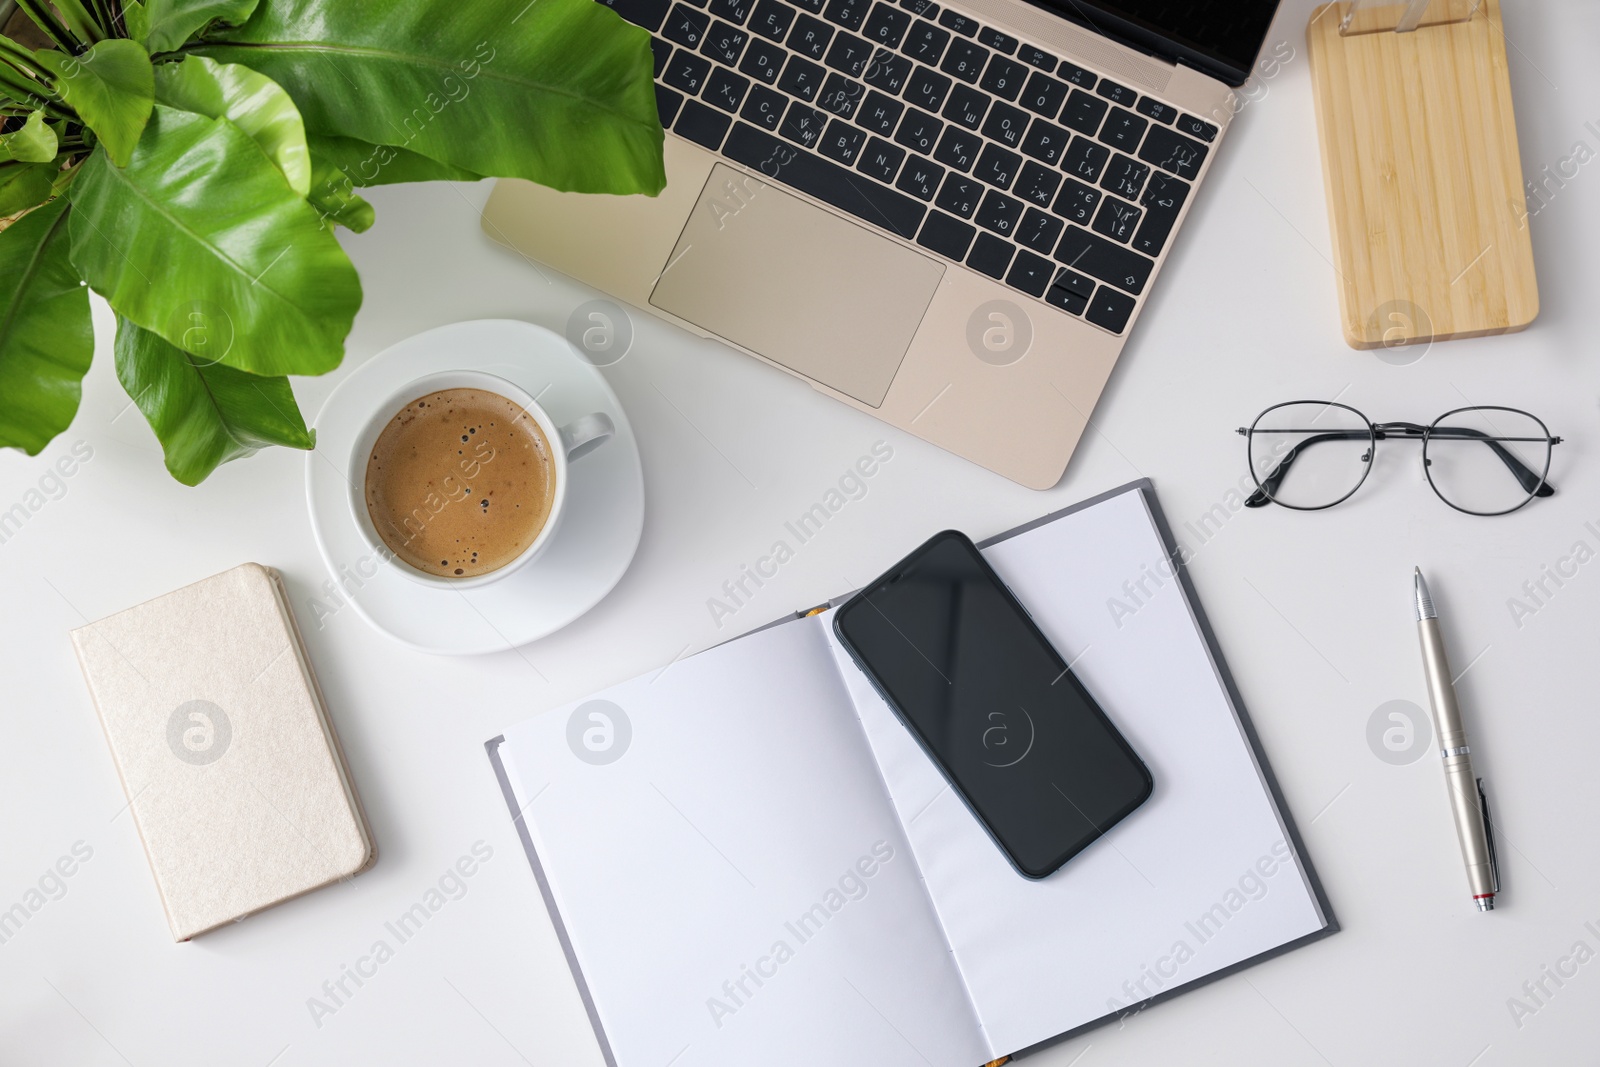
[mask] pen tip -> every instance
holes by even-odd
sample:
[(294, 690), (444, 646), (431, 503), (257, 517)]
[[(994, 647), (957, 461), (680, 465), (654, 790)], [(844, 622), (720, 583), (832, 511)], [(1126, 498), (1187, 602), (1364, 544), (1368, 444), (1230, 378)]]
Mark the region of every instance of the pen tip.
[(1418, 567), (1414, 569), (1414, 587), (1416, 616), (1419, 621), (1437, 617), (1429, 588)]

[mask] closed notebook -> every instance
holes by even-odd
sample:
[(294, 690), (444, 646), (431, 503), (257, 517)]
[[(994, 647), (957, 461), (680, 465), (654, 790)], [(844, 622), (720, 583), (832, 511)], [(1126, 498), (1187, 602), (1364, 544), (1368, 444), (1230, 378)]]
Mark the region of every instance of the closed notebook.
[(280, 580), (272, 569), (245, 564), (73, 631), (72, 638), (158, 888), (174, 940), (181, 941), (362, 871), (376, 858), (370, 834)]

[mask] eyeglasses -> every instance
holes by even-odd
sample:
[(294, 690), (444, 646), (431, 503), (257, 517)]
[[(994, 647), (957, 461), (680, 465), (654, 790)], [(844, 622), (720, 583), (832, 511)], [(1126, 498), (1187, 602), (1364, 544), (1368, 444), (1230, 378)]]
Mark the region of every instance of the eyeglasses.
[(1297, 401), (1268, 407), (1249, 427), (1236, 430), (1246, 438), (1250, 470), (1259, 489), (1244, 502), (1250, 508), (1273, 503), (1299, 510), (1322, 510), (1340, 503), (1354, 494), (1370, 473), (1377, 442), (1391, 438), (1421, 440), (1424, 473), (1436, 494), (1453, 509), (1472, 515), (1502, 515), (1520, 509), (1535, 497), (1550, 497), (1556, 490), (1546, 481), (1553, 446), (1561, 442), (1538, 418), (1521, 410), (1496, 406), (1471, 406), (1448, 411), (1426, 426), (1407, 422), (1373, 423), (1357, 409), (1332, 401)]

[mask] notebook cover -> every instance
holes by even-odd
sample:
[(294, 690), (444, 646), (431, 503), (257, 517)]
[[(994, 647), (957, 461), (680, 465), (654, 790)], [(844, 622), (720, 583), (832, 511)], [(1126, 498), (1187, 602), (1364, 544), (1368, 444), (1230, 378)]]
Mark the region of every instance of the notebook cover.
[(370, 833), (280, 582), (273, 570), (251, 562), (73, 631), (73, 640), (175, 940), (180, 941), (357, 873), (376, 859)]
[[(1179, 985), (1173, 986), (1142, 1002), (1133, 1003), (992, 1062), (992, 1067), (1056, 1044), (1103, 1025), (1138, 1013), (1155, 1004), (1338, 932), (1339, 925), (1273, 773), (1186, 570), (1174, 536), (1157, 500), (1151, 479), (1141, 479), (1110, 490), (977, 543), (982, 549), (1127, 492), (1141, 492), (1147, 504), (1158, 534), (1172, 563), (1183, 595), (1201, 635), (1281, 823), (1286, 840), (1302, 868), (1324, 923), (1321, 929)], [(608, 1067), (617, 1065), (590, 992), (527, 827), (500, 752), (504, 734), (486, 741), (485, 747), (522, 844)], [(742, 637), (837, 605), (853, 594), (846, 593), (814, 608), (798, 611), (751, 630)]]

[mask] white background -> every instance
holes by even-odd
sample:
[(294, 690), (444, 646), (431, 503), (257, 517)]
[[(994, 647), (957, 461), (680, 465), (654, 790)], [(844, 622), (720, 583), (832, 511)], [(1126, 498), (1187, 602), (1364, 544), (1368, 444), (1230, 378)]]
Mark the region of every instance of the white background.
[[(1345, 348), (1340, 336), (1303, 32), (1312, 4), (1290, 0), (1266, 40), (1295, 54), (1242, 111), (1063, 482), (1047, 493), (1030, 492), (869, 419), (758, 363), (635, 314), (633, 352), (607, 372), (642, 440), (649, 503), (644, 538), (632, 569), (608, 600), (564, 632), (517, 651), (461, 661), (407, 653), (346, 609), (316, 629), (305, 606), (325, 578), (307, 522), (302, 455), (278, 449), (223, 468), (197, 490), (168, 479), (154, 438), (114, 381), (107, 309), (97, 305), (98, 350), (77, 421), (38, 459), (0, 454), (0, 511), (21, 500), (52, 460), (83, 440), (94, 457), (0, 549), (0, 910), (11, 905), (80, 840), (93, 857), (0, 950), (0, 1064), (599, 1064), (598, 1053), (481, 746), (510, 723), (859, 584), (932, 531), (952, 525), (981, 538), (1136, 477), (1149, 476), (1180, 538), (1195, 552), (1190, 570), (1343, 928), (1336, 936), (1040, 1054), (1037, 1064), (1558, 1064), (1590, 1059), (1600, 1032), (1600, 961), (1589, 960), (1537, 1005), (1522, 990), (1582, 941), (1600, 953), (1600, 863), (1596, 855), (1600, 559), (1589, 562), (1518, 626), (1507, 602), (1581, 541), (1600, 551), (1600, 372), (1596, 366), (1600, 160), (1583, 165), (1531, 220), (1544, 313), (1522, 335), (1439, 344), (1409, 367)], [(284, 572), (381, 851), (371, 872), (186, 945), (174, 946), (66, 634), (73, 627), (250, 559)], [(1565, 438), (1550, 476), (1561, 492), (1508, 518), (1478, 519), (1453, 513), (1425, 486), (1416, 444), (1388, 442), (1360, 495), (1331, 512), (1237, 511), (1205, 540), (1184, 526), (1227, 498), (1246, 470), (1238, 427), (1270, 402), (1336, 396), (1380, 420), (1423, 420), (1468, 402), (1531, 408)], [(400, 338), (453, 320), (513, 316), (559, 329), (590, 292), (489, 243), (477, 226), (488, 184), (377, 189), (378, 224), (346, 240), (367, 292), (342, 371), (295, 385), (310, 416), (345, 373)], [(1503, 907), (1488, 917), (1471, 911), (1436, 759), (1391, 767), (1367, 747), (1367, 719), (1390, 699), (1426, 703), (1409, 600), (1411, 565), (1427, 570), (1443, 615), (1478, 765), (1497, 805), (1504, 873)], [(1509, 3), (1506, 31), (1525, 173), (1600, 150), (1600, 8), (1584, 0)], [(895, 450), (869, 487), (719, 629), (706, 604), (881, 438)], [(466, 887), (319, 1027), (306, 1005), (480, 839), (494, 851)], [(1513, 1019), (1512, 996), (1538, 1011)]]

